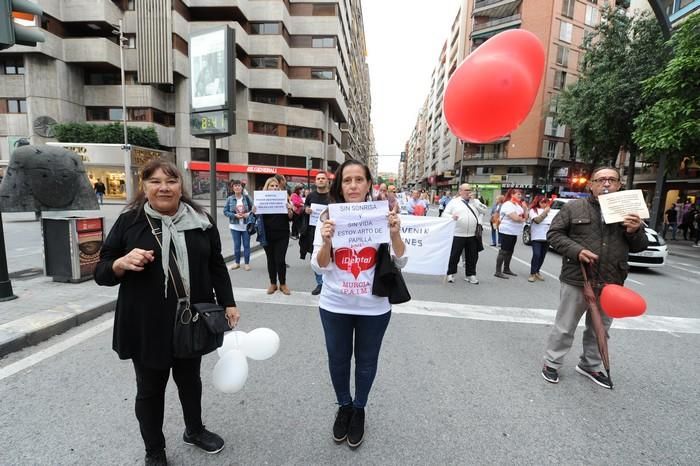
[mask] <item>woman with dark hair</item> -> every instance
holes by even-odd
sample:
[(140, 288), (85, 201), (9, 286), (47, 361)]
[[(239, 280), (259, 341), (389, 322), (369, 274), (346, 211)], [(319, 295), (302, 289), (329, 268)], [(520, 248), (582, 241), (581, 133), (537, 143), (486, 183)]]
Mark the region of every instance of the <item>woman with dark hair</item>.
[[(346, 440), (350, 447), (357, 448), (364, 438), (365, 405), (376, 374), (380, 347), (391, 316), (391, 305), (386, 297), (380, 297), (372, 294), (378, 244), (365, 245), (360, 251), (350, 248), (333, 249), (332, 240), (335, 230), (335, 221), (322, 214), (323, 223), (316, 230), (311, 264), (315, 272), (323, 275), (323, 285), (320, 296), (319, 310), (325, 337), (330, 375), (339, 406), (333, 428), (333, 439), (339, 443)], [(359, 161), (349, 160), (342, 163), (336, 172), (330, 191), (334, 203), (357, 203), (371, 200), (372, 179), (369, 168)], [(388, 216), (391, 248), (394, 254), (392, 259), (397, 266), (403, 267), (407, 261), (404, 256), (405, 245), (400, 235), (400, 217), (395, 211), (389, 211)], [(355, 356), (355, 398), (350, 393), (350, 374), (353, 352)]]
[(292, 205), (293, 214), (292, 223), (292, 231), (291, 235), (292, 239), (298, 239), (299, 235), (300, 222), (302, 218), (302, 215), (304, 207), (304, 201), (302, 197), (302, 192), (303, 188), (301, 184), (297, 184), (294, 189), (290, 197), (290, 202)]
[(537, 195), (530, 204), (529, 213), (529, 218), (531, 222), (530, 230), (531, 234), (531, 245), (533, 253), (531, 260), (530, 275), (527, 282), (544, 281), (543, 277), (540, 273), (541, 266), (543, 265), (548, 249), (547, 234), (551, 221), (548, 217), (551, 207), (550, 202), (545, 195)]
[(200, 375), (201, 357), (182, 359), (173, 357), (173, 330), (179, 301), (175, 285), (176, 279), (171, 271), (170, 252), (174, 252), (177, 268), (188, 299), (191, 303), (216, 302), (226, 308), (226, 316), (231, 328), (236, 326), (240, 317), (232, 292), (230, 279), (222, 256), (219, 234), (211, 219), (183, 190), (181, 174), (173, 163), (156, 159), (142, 169), (140, 190), (116, 221), (102, 247), (94, 279), (100, 285), (109, 286), (120, 285), (115, 316), (113, 347), (121, 359), (131, 359), (135, 368), (137, 387), (135, 409), (146, 451), (146, 464), (167, 464), (165, 453), (165, 440), (162, 429), (164, 411), (165, 391), (171, 370), (177, 386), (185, 420), (184, 443), (199, 447), (208, 453), (217, 453), (224, 448), (223, 438), (205, 429), (201, 417), (202, 385)]
[[(291, 292), (286, 283), (286, 255), (289, 243), (290, 232), (289, 231), (289, 221), (292, 216), (292, 209), (291, 204), (287, 203), (288, 214), (263, 214), (257, 215), (257, 222), (256, 224), (258, 232), (257, 238), (263, 247), (266, 255), (270, 284), (267, 290), (267, 294), (274, 294), (278, 289), (278, 279), (279, 281), (279, 290), (286, 295), (290, 295)], [(266, 180), (263, 190), (271, 190), (276, 191), (281, 190), (280, 185), (275, 176)]]
[(510, 268), (510, 263), (518, 237), (522, 232), (525, 223), (527, 218), (526, 211), (527, 206), (522, 203), (523, 194), (521, 190), (510, 188), (506, 194), (506, 199), (500, 210), (500, 222), (498, 232), (501, 243), (497, 259), (495, 276), (504, 279), (509, 279), (508, 275), (513, 276), (518, 276)]

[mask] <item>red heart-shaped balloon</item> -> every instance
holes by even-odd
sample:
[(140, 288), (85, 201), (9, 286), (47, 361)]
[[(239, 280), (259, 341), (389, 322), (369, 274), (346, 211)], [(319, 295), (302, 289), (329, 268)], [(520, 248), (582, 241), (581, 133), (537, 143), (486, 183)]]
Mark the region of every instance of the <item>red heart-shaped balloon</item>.
[(603, 287), (600, 296), (600, 303), (603, 310), (609, 317), (614, 318), (634, 317), (642, 315), (646, 309), (646, 303), (643, 297), (632, 290), (616, 284), (608, 284)]
[(450, 130), (462, 140), (477, 143), (486, 143), (500, 138), (512, 132), (522, 123), (529, 113), (537, 95), (544, 71), (545, 58), (544, 49), (538, 38), (532, 33), (525, 30), (517, 29), (505, 31), (491, 38), (468, 56), (451, 77), (444, 94), (443, 111)]
[(373, 267), (376, 263), (376, 249), (372, 247), (365, 247), (358, 251), (351, 248), (343, 247), (334, 251), (334, 260), (338, 268), (352, 273), (355, 278), (356, 279), (363, 270), (367, 270)]

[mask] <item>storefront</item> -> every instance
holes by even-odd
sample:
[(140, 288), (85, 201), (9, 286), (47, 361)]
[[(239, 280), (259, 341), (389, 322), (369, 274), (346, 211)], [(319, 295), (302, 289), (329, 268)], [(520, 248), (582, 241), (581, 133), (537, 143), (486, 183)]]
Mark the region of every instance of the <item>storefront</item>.
[[(217, 163), (217, 198), (225, 198), (228, 183), (232, 180), (239, 180), (250, 194), (256, 190), (261, 190), (269, 177), (279, 174), (284, 176), (287, 181), (288, 187), (292, 188), (299, 183), (305, 187), (309, 184), (313, 187), (315, 177), (320, 171), (316, 169), (308, 170), (300, 168), (280, 167), (257, 165), (245, 165), (225, 163)], [(191, 172), (193, 197), (201, 199), (209, 197), (209, 162), (190, 161), (185, 163), (185, 169)], [(334, 178), (330, 173), (328, 178)]]
[[(49, 142), (47, 145), (58, 146), (76, 153), (80, 156), (92, 186), (99, 180), (105, 184), (106, 190), (105, 198), (116, 200), (126, 200), (126, 176), (124, 154), (120, 144), (76, 144)], [(138, 186), (138, 174), (141, 168), (152, 160), (162, 158), (174, 162), (175, 157), (173, 153), (142, 147), (132, 146), (131, 152), (131, 174), (133, 181), (133, 186)]]

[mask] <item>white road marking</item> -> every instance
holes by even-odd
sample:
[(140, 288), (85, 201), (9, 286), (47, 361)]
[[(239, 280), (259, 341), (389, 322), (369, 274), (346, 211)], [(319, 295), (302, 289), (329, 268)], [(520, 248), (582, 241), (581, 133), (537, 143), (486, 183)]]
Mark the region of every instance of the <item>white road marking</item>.
[(670, 264), (666, 264), (670, 267), (686, 272), (694, 274), (700, 275), (700, 271), (692, 270), (685, 267), (680, 267), (676, 265)]
[(113, 326), (113, 319), (108, 320), (93, 326), (61, 342), (39, 351), (27, 357), (0, 369), (0, 381), (16, 373), (26, 369), (44, 360), (64, 351), (89, 339), (105, 331)]
[[(409, 302), (393, 306), (393, 312), (400, 314), (408, 314), (502, 322), (548, 325), (553, 323), (556, 310), (552, 309), (545, 309), (478, 305), (413, 300)], [(661, 316), (653, 315), (646, 315), (636, 318), (616, 319), (613, 324), (614, 329), (627, 330), (638, 330), (664, 332), (675, 334), (700, 334), (700, 319)], [(267, 295), (264, 289), (250, 288), (235, 288), (234, 292), (237, 302), (274, 304), (310, 307), (314, 308), (318, 307), (318, 297), (312, 296), (307, 292), (293, 292), (289, 297), (278, 293)], [(245, 316), (246, 306), (239, 306)], [(585, 322), (582, 318), (581, 326)]]
[(644, 284), (640, 282), (630, 278), (627, 278), (626, 280), (627, 282), (631, 282), (641, 286), (644, 286)]

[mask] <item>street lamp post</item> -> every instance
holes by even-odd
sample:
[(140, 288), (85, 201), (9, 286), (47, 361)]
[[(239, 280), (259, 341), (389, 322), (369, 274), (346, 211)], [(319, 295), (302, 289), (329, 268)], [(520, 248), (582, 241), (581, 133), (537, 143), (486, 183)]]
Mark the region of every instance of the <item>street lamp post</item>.
[(125, 73), (124, 64), (124, 50), (126, 38), (123, 33), (123, 20), (120, 18), (118, 26), (119, 41), (120, 57), (121, 86), (122, 108), (123, 138), (124, 142), (122, 148), (124, 152), (125, 186), (127, 201), (131, 199), (133, 195), (133, 180), (131, 162), (131, 147), (128, 141), (127, 114), (126, 105)]

